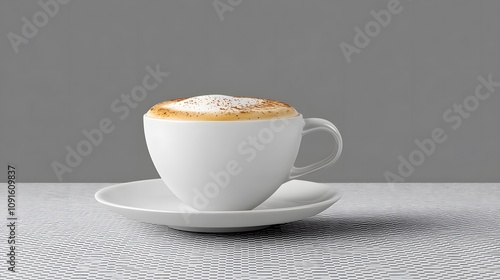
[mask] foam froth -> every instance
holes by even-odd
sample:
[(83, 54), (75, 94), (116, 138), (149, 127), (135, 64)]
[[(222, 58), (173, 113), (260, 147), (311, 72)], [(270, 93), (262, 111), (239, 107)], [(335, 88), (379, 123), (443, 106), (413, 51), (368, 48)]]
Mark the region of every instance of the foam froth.
[(294, 108), (285, 103), (273, 100), (260, 98), (246, 97), (237, 97), (221, 95), (204, 95), (188, 98), (182, 98), (161, 102), (155, 105), (148, 111), (147, 116), (164, 119), (189, 120), (243, 120), (270, 119), (297, 116), (298, 114)]

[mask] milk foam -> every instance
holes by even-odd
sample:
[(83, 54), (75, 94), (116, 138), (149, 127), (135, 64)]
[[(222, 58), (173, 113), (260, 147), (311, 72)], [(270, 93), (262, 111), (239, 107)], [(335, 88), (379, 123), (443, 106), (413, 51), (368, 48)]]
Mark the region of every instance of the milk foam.
[(285, 103), (268, 99), (248, 97), (237, 97), (222, 95), (205, 95), (188, 98), (182, 98), (161, 102), (155, 105), (147, 112), (147, 116), (161, 119), (184, 120), (228, 121), (235, 120), (247, 120), (270, 119), (298, 116), (297, 110)]
[(263, 100), (261, 99), (242, 97), (237, 97), (222, 95), (205, 95), (201, 96), (198, 96), (185, 99), (181, 101), (168, 103), (163, 106), (172, 110), (188, 112), (205, 113), (214, 113), (224, 111), (228, 111), (249, 110), (263, 103)]

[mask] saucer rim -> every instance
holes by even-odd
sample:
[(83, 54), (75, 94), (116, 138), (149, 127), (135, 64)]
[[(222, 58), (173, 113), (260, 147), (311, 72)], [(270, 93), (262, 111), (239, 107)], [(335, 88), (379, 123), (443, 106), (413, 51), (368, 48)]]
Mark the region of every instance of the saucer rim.
[[(260, 214), (281, 212), (308, 209), (312, 207), (320, 207), (328, 204), (332, 205), (342, 198), (342, 193), (333, 187), (328, 189), (328, 194), (332, 194), (332, 197), (322, 201), (303, 205), (279, 208), (260, 209), (242, 210), (225, 210), (203, 211), (197, 210), (187, 205), (186, 206), (194, 210), (191, 212), (185, 212), (170, 210), (162, 210), (134, 207), (110, 202), (102, 198), (102, 194), (114, 190), (112, 189), (123, 187), (124, 185), (128, 185), (145, 183), (149, 183), (154, 181), (158, 181), (163, 183), (161, 178), (155, 178), (153, 179), (147, 179), (115, 184), (103, 188), (99, 190), (94, 194), (94, 198), (100, 203), (106, 206), (119, 208), (128, 210), (159, 213), (172, 214), (187, 213), (209, 215), (246, 214), (253, 213)], [(318, 184), (323, 185), (327, 183), (319, 183), (310, 181), (293, 179), (292, 181), (297, 181)], [(172, 196), (176, 196), (169, 190), (168, 190)], [(269, 198), (270, 198), (275, 194), (273, 193)], [(284, 183), (285, 184), (291, 181), (289, 181)]]

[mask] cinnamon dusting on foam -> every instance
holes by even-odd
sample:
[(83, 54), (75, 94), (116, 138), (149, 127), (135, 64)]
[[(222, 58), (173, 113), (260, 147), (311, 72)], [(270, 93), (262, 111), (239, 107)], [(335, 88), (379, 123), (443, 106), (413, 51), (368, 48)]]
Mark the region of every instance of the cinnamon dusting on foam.
[(291, 106), (282, 102), (268, 99), (248, 97), (236, 97), (221, 95), (206, 95), (187, 98), (180, 98), (161, 102), (155, 105), (148, 111), (146, 115), (154, 118), (178, 120), (197, 120), (218, 121), (271, 119), (297, 116), (298, 112)]

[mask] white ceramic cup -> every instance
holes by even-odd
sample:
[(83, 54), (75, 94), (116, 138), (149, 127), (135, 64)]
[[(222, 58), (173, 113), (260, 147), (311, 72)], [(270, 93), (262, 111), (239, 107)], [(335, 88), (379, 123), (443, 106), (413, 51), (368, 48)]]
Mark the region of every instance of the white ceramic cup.
[[(155, 118), (144, 115), (144, 128), (146, 141), (151, 158), (160, 176), (173, 193), (183, 202), (197, 210), (212, 211), (251, 210), (266, 200), (285, 182), (333, 164), (342, 153), (342, 138), (337, 128), (327, 120), (315, 118), (304, 119), (301, 115), (281, 119), (228, 121), (180, 120), (172, 120)], [(302, 136), (314, 131), (325, 131), (333, 135), (337, 147), (323, 160), (304, 167), (294, 167), (293, 165), (297, 156)]]

